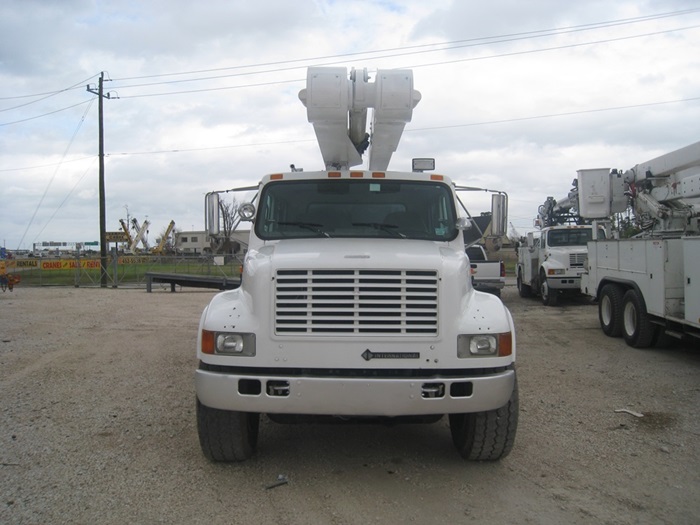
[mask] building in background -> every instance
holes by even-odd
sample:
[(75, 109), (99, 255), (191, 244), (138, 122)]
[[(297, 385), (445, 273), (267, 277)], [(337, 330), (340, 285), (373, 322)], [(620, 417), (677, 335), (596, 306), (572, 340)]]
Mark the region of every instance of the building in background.
[[(177, 251), (185, 255), (189, 254), (193, 255), (200, 254), (217, 254), (216, 250), (212, 251), (212, 243), (211, 238), (206, 231), (181, 231), (175, 233), (175, 244)], [(243, 254), (247, 249), (249, 234), (249, 230), (236, 230), (231, 234), (232, 244), (232, 255)]]

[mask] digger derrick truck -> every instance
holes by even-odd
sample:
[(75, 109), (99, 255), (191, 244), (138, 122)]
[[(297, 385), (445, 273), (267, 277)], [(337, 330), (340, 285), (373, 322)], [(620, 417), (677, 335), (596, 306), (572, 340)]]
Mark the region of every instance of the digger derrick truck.
[(517, 248), (516, 284), (521, 297), (539, 295), (544, 305), (557, 306), (560, 294), (580, 294), (580, 277), (584, 270), (584, 264), (587, 253), (587, 244), (593, 237), (596, 230), (578, 214), (578, 191), (576, 178), (573, 187), (567, 197), (558, 201), (549, 196), (538, 209), (538, 216), (533, 223), (539, 230), (535, 232), (530, 232)]
[[(414, 172), (387, 171), (389, 161), (420, 97), (410, 70), (379, 70), (373, 83), (366, 72), (341, 68), (309, 68), (306, 87), (299, 95), (316, 133), (326, 170), (268, 174), (254, 187), (255, 197), (239, 206), (239, 217), (252, 223), (240, 288), (217, 294), (202, 313), (197, 340), (198, 367), (195, 377), (198, 432), (203, 454), (212, 461), (244, 461), (256, 451), (261, 413), (276, 423), (364, 421), (375, 422), (435, 422), (448, 415), (453, 443), (462, 457), (473, 460), (497, 460), (507, 455), (513, 446), (518, 420), (518, 392), (515, 366), (516, 344), (512, 317), (498, 297), (473, 290), (462, 232), (470, 220), (459, 209), (456, 187), (448, 177), (424, 171), (426, 159), (414, 159)], [(206, 195), (206, 229), (214, 236), (218, 231), (219, 191)], [(370, 139), (365, 131), (368, 108), (373, 110), (368, 169), (355, 170)], [(495, 228), (505, 231), (506, 213), (502, 199), (492, 198)]]
[(581, 290), (597, 300), (600, 325), (605, 334), (612, 337), (622, 336), (629, 346), (641, 348), (650, 346), (667, 338), (700, 337), (700, 162), (700, 141), (640, 164), (624, 172), (608, 169), (579, 170), (577, 174), (580, 188), (580, 212), (583, 217), (606, 221), (620, 203), (631, 201), (636, 224), (643, 231), (634, 238), (588, 242), (587, 271), (582, 275)]

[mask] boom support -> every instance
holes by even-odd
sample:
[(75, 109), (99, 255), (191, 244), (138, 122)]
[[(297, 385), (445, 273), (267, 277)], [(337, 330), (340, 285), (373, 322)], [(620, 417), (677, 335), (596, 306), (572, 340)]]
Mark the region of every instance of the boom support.
[[(343, 67), (310, 67), (307, 74), (307, 87), (299, 92), (299, 97), (306, 107), (308, 121), (313, 124), (326, 169), (347, 169), (362, 163), (362, 155), (370, 145), (369, 170), (386, 170), (392, 155), (397, 148), (406, 123), (410, 122), (413, 109), (421, 99), (420, 93), (413, 89), (413, 76), (411, 70), (378, 70), (375, 82), (370, 82), (367, 70), (352, 70), (348, 79), (347, 69)], [(373, 107), (372, 135), (366, 132), (367, 111)]]

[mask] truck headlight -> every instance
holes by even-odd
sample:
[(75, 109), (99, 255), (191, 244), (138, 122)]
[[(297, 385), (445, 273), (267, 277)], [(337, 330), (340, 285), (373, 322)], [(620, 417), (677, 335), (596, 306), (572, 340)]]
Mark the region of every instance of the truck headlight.
[(498, 334), (459, 335), (457, 342), (457, 354), (459, 358), (466, 358), (478, 356), (502, 357), (507, 356), (512, 354), (512, 336), (510, 332)]
[(255, 334), (241, 333), (243, 334), (236, 333), (214, 332), (206, 330), (202, 330), (202, 352), (208, 354), (248, 356), (255, 356), (256, 352), (255, 343)]
[(550, 275), (562, 275), (565, 273), (565, 269), (559, 268), (550, 268), (547, 270), (547, 274)]

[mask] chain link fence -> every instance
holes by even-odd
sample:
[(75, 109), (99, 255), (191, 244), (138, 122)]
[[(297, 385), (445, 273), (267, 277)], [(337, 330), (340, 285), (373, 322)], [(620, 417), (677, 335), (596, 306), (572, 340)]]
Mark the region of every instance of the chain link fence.
[[(174, 256), (137, 255), (133, 256), (108, 256), (106, 268), (106, 282), (108, 287), (146, 287), (146, 272), (170, 273), (180, 275), (213, 276), (232, 278), (240, 277), (242, 266), (242, 256), (213, 256), (209, 255), (187, 256), (178, 255)], [(19, 277), (19, 286), (56, 286), (101, 287), (101, 269), (99, 257), (55, 257), (12, 259), (5, 260), (6, 272)]]

